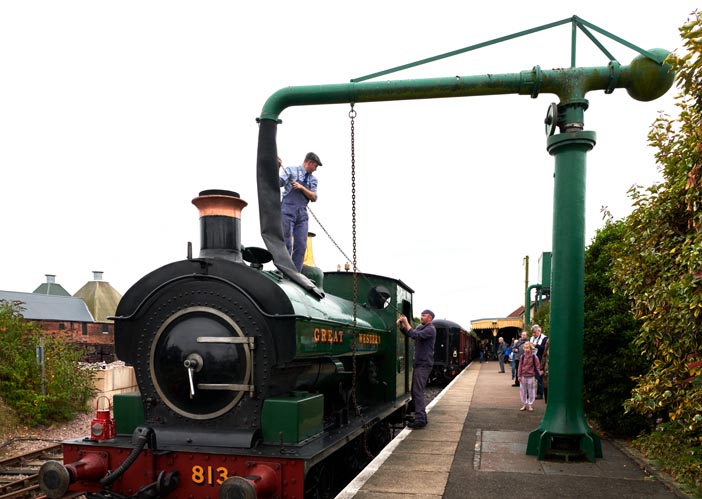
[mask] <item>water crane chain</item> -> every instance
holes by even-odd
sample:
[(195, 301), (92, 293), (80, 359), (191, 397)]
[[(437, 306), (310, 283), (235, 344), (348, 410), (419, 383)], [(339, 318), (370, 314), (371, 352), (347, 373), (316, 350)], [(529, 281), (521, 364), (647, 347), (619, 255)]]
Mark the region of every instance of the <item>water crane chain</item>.
[(311, 208), (308, 206), (307, 208), (309, 212), (315, 220), (319, 226), (342, 255), (347, 261), (352, 261), (349, 257), (335, 240), (322, 223)]
[(349, 114), (351, 135), (350, 133), (351, 147), (351, 165), (352, 219), (352, 232), (353, 296), (353, 323), (352, 346), (352, 401), (358, 415), (360, 415), (360, 410), (356, 398), (356, 377), (357, 373), (356, 360), (357, 338), (357, 311), (358, 295), (357, 252), (356, 223), (356, 190), (355, 167), (355, 119), (357, 115), (352, 102)]
[[(324, 225), (319, 219), (312, 209), (308, 205), (307, 209), (319, 226), (321, 230), (325, 233), (334, 246), (337, 248), (340, 253), (346, 260), (348, 262), (353, 261), (343, 250), (328, 231)], [(371, 281), (368, 277), (364, 275), (361, 269), (357, 267), (357, 273), (359, 273), (361, 278), (367, 283), (371, 283)], [(399, 308), (392, 304), (387, 307), (399, 313), (400, 312)]]
[[(349, 257), (340, 246), (326, 228), (324, 224), (320, 220), (311, 208), (308, 205), (307, 209), (317, 223), (320, 228), (339, 252), (349, 263), (353, 259)], [(367, 283), (371, 283), (370, 279), (366, 276), (365, 276), (360, 268), (356, 267), (357, 269), (357, 273), (360, 273), (360, 277), (366, 281)], [(400, 312), (399, 308), (392, 304), (387, 306), (396, 312)]]
[[(361, 409), (356, 400), (356, 385), (357, 367), (356, 363), (357, 337), (358, 276), (359, 272), (357, 260), (356, 185), (355, 150), (355, 119), (357, 115), (352, 102), (349, 113), (351, 134), (351, 181), (352, 203), (352, 259), (350, 259), (324, 226), (311, 208), (308, 205), (308, 210), (319, 226), (347, 261), (351, 260), (353, 264), (353, 314), (352, 349), (352, 384), (350, 396), (352, 405), (355, 409), (357, 417), (361, 415)], [(364, 433), (362, 445), (364, 453), (371, 459), (375, 457), (368, 447), (368, 433), (373, 425), (371, 424), (364, 424)]]

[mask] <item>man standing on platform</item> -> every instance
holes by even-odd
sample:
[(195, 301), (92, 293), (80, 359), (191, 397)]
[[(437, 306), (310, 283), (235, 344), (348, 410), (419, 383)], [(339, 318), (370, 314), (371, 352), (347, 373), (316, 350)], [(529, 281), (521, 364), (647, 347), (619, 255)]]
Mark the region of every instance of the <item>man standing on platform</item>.
[(505, 353), (507, 346), (504, 342), (504, 338), (500, 336), (498, 339), (497, 354), (499, 362), (499, 373), (505, 373), (504, 365), (504, 361)]
[[(538, 324), (534, 324), (531, 328), (532, 336), (530, 341), (536, 350), (536, 355), (541, 363), (543, 360), (543, 355), (548, 341), (548, 337), (542, 334), (542, 329)], [(538, 370), (535, 375), (537, 383), (536, 399), (543, 399), (543, 380)]]
[(426, 411), (425, 395), (424, 393), (428, 377), (433, 367), (436, 330), (432, 322), (435, 316), (431, 310), (424, 310), (421, 314), (420, 320), (421, 324), (416, 328), (412, 328), (404, 315), (400, 315), (397, 324), (404, 335), (415, 340), (412, 386), (412, 399), (414, 403), (414, 421), (408, 424), (409, 428), (418, 429), (424, 428), (428, 422)]

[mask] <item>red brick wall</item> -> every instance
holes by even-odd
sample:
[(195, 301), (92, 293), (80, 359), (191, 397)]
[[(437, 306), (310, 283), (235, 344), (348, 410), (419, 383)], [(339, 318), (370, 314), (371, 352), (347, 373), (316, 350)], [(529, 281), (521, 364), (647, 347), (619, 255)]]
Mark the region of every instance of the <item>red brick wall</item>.
[(57, 336), (64, 337), (69, 341), (80, 346), (84, 349), (85, 354), (84, 359), (87, 362), (112, 362), (117, 359), (114, 356), (114, 324), (110, 323), (90, 323), (66, 321), (66, 322), (59, 321), (35, 320), (34, 322), (38, 324), (44, 332)]

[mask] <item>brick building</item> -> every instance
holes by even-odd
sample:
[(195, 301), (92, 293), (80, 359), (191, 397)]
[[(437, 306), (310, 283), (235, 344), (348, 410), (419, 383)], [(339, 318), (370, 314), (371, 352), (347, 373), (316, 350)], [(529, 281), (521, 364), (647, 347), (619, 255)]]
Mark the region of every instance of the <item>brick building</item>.
[(94, 272), (94, 279), (83, 286), (75, 296), (70, 296), (61, 285), (56, 283), (54, 275), (46, 274), (47, 282), (41, 285), (32, 293), (0, 291), (0, 300), (21, 304), (23, 317), (36, 323), (47, 333), (67, 335), (72, 342), (83, 349), (85, 362), (112, 362), (116, 359), (114, 355), (114, 323), (107, 318), (114, 314), (121, 295), (102, 279), (102, 272)]

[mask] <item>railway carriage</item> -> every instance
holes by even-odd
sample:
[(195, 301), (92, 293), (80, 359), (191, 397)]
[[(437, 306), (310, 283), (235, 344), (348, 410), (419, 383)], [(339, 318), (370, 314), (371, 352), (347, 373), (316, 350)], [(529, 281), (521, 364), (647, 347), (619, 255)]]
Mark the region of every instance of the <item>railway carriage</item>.
[(433, 321), (436, 330), (436, 337), (434, 351), (434, 365), (429, 379), (431, 383), (445, 384), (454, 379), (470, 362), (477, 354), (477, 341), (471, 334), (458, 324), (452, 321), (444, 319), (437, 319)]

